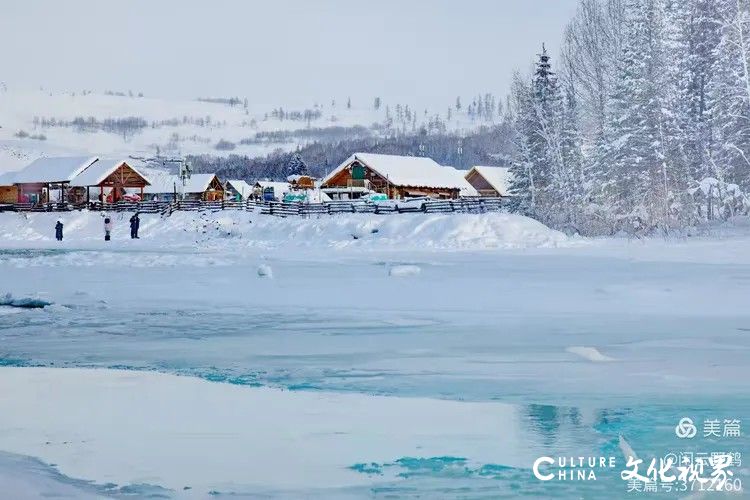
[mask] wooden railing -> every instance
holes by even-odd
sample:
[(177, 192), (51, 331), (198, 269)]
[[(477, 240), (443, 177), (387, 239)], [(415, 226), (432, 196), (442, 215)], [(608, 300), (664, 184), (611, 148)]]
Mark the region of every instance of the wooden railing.
[(241, 201), (230, 200), (208, 201), (196, 200), (131, 202), (103, 203), (99, 202), (75, 204), (69, 203), (23, 204), (10, 204), (0, 205), (0, 211), (35, 212), (64, 212), (76, 210), (91, 210), (111, 212), (133, 212), (158, 214), (169, 216), (176, 211), (210, 211), (233, 210), (258, 211), (262, 214), (285, 217), (290, 216), (309, 216), (332, 215), (344, 213), (368, 213), (379, 214), (402, 213), (482, 213), (502, 210), (505, 206), (504, 198), (466, 198), (453, 200), (430, 200), (418, 205), (399, 206), (389, 203), (369, 203), (354, 201), (334, 201), (319, 203), (281, 202), (255, 201), (251, 200)]

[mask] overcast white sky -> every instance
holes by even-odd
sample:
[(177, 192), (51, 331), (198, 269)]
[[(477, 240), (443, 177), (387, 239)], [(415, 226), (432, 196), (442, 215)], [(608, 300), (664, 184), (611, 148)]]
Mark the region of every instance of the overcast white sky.
[(514, 68), (527, 68), (543, 42), (557, 55), (564, 26), (575, 10), (577, 0), (214, 0), (210, 1), (182, 0), (0, 0), (0, 80), (15, 86), (78, 90), (82, 89), (143, 91), (146, 95), (191, 98), (199, 96), (238, 96), (263, 101), (270, 106), (299, 104), (347, 98), (372, 100), (377, 94), (388, 100), (414, 101), (415, 96), (427, 103), (450, 103), (458, 95), (471, 96), (481, 92), (505, 93)]

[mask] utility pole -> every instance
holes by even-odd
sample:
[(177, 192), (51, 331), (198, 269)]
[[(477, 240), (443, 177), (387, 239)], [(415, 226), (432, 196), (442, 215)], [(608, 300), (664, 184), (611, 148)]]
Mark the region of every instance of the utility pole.
[[(161, 164), (161, 166), (165, 166), (176, 163), (179, 165), (178, 170), (178, 178), (181, 180), (179, 194), (180, 200), (184, 195), (184, 189), (186, 185), (186, 181), (191, 177), (192, 172), (192, 168), (183, 157), (162, 157), (158, 156), (152, 157), (139, 157), (130, 155), (129, 158), (152, 164)], [(175, 201), (177, 201), (177, 186), (175, 182), (174, 189)]]

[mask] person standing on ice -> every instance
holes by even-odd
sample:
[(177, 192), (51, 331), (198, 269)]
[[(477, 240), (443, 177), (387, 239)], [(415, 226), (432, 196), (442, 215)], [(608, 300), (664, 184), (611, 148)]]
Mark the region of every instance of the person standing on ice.
[(111, 219), (109, 217), (105, 217), (104, 219), (105, 241), (110, 241), (111, 237), (111, 233), (112, 227)]
[(136, 213), (135, 216), (135, 238), (138, 239), (139, 239), (138, 233), (140, 225), (140, 218), (138, 213)]
[(63, 239), (63, 224), (62, 222), (58, 220), (55, 226), (55, 230), (56, 236), (57, 241), (62, 241)]
[(135, 239), (138, 238), (138, 232), (139, 220), (138, 215), (137, 213), (132, 216), (131, 217), (129, 221), (130, 223), (130, 233), (131, 239)]

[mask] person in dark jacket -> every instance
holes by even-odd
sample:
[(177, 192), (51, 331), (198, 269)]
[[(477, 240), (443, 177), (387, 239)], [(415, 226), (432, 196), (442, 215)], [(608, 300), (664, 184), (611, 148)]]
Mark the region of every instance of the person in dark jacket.
[(111, 236), (112, 224), (111, 220), (109, 217), (105, 217), (104, 222), (105, 237), (105, 241), (109, 241), (111, 240)]
[(55, 230), (56, 236), (57, 241), (62, 241), (63, 239), (63, 224), (58, 220), (55, 226)]
[(138, 213), (135, 213), (130, 219), (131, 239), (139, 239), (138, 232), (140, 223), (140, 219)]

